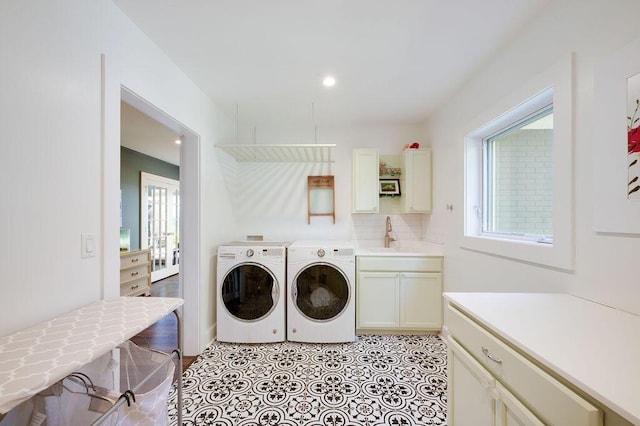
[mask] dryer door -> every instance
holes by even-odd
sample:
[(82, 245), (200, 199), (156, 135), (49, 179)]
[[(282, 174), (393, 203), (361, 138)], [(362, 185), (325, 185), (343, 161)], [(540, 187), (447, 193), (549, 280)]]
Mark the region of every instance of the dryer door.
[(278, 284), (274, 276), (265, 266), (252, 263), (245, 263), (236, 266), (227, 273), (222, 283), (220, 296), (223, 303), (228, 312), (237, 319), (245, 321), (257, 321), (268, 315), (276, 307), (279, 289)]
[(294, 303), (299, 312), (307, 318), (317, 321), (329, 321), (338, 317), (344, 310), (350, 298), (350, 287), (346, 276), (340, 269), (333, 265), (325, 263), (315, 263), (307, 266), (299, 272), (292, 287), (292, 294)]

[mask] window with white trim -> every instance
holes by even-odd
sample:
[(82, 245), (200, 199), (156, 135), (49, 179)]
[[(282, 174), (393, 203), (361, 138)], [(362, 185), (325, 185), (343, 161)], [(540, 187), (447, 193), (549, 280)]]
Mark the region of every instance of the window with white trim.
[(553, 88), (550, 87), (490, 121), (465, 138), (466, 174), (465, 192), (466, 198), (465, 236), (516, 242), (522, 242), (549, 245), (553, 243), (554, 216), (554, 167)]
[(548, 104), (530, 114), (523, 116), (515, 116), (496, 132), (483, 138), (482, 143), (483, 158), (482, 163), (483, 178), (482, 191), (482, 233), (493, 237), (552, 244), (553, 238), (553, 104)]
[[(562, 58), (502, 98), (488, 99), (486, 108), (478, 111), (478, 116), (471, 119), (464, 138), (464, 213), (462, 235), (460, 239), (461, 248), (491, 255), (564, 270), (574, 270), (575, 259), (573, 134), (574, 72), (575, 58), (572, 54)], [(549, 130), (551, 138), (534, 143), (514, 142), (509, 140), (521, 134), (533, 135), (529, 130)], [(506, 155), (500, 151), (514, 150), (518, 155)], [(494, 163), (492, 168), (487, 168), (487, 158)], [(546, 120), (553, 121), (547, 126), (542, 125)], [(505, 183), (501, 179), (509, 175)], [(510, 175), (501, 168), (509, 169)]]

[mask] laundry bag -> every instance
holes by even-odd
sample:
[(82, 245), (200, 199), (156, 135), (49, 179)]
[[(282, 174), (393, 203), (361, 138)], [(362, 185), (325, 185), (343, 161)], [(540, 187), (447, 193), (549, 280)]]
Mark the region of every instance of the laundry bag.
[[(101, 380), (103, 376), (108, 376), (110, 371), (105, 375), (101, 369), (88, 374), (79, 371), (71, 374), (64, 379), (33, 397), (31, 403), (33, 408), (28, 424), (30, 426), (87, 426), (97, 421), (100, 426), (159, 426), (168, 425), (168, 412), (167, 399), (172, 384), (175, 366), (169, 354), (139, 347), (128, 340), (120, 346), (120, 390), (112, 383), (107, 387), (96, 385), (91, 376)], [(106, 416), (104, 415), (120, 398), (123, 393), (129, 397), (117, 410)]]
[[(175, 367), (174, 362), (168, 362), (172, 355), (150, 349), (142, 348), (129, 341), (120, 346), (120, 392), (133, 390), (151, 374), (148, 380), (138, 389), (134, 391), (135, 401), (130, 404), (124, 403), (118, 411), (117, 425), (127, 426), (150, 425), (159, 426), (168, 425), (168, 408), (167, 401), (173, 378)], [(152, 372), (161, 365), (160, 369), (154, 373)]]
[[(33, 408), (30, 417), (29, 426), (84, 426), (92, 424), (114, 405), (120, 395), (119, 393), (110, 389), (95, 385), (89, 376), (76, 372), (34, 396), (31, 401)], [(117, 424), (118, 413), (113, 413), (103, 418), (101, 424), (105, 426), (112, 426)]]

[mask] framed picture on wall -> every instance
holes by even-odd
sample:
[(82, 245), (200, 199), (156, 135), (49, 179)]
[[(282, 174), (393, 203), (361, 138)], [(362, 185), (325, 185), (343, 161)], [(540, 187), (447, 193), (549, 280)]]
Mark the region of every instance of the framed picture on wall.
[(639, 120), (640, 108), (640, 57), (637, 53), (640, 48), (640, 39), (637, 39), (602, 60), (594, 69), (594, 117), (598, 117), (594, 122), (592, 166), (594, 171), (593, 188), (593, 228), (596, 232), (618, 234), (640, 234), (640, 149)]
[(379, 194), (389, 196), (399, 196), (401, 195), (399, 179), (379, 179)]
[(630, 200), (640, 200), (640, 109), (640, 72), (627, 79), (627, 134), (628, 172), (627, 195)]

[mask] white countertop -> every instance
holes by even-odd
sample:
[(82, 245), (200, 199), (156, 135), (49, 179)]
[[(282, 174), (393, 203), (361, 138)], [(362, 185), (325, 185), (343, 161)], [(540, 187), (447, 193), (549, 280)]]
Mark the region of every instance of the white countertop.
[(514, 346), (632, 423), (640, 425), (640, 316), (635, 315), (566, 294), (498, 293), (444, 293), (445, 298), (508, 341)]
[(79, 367), (91, 362), (137, 334), (183, 304), (183, 300), (178, 298), (154, 297), (121, 297), (96, 302), (37, 325), (0, 338), (0, 414), (5, 414), (14, 407), (62, 379)]
[(357, 256), (428, 256), (443, 257), (443, 245), (429, 242), (416, 241), (414, 242), (407, 242), (393, 243), (391, 247), (387, 248), (365, 242), (355, 242)]

